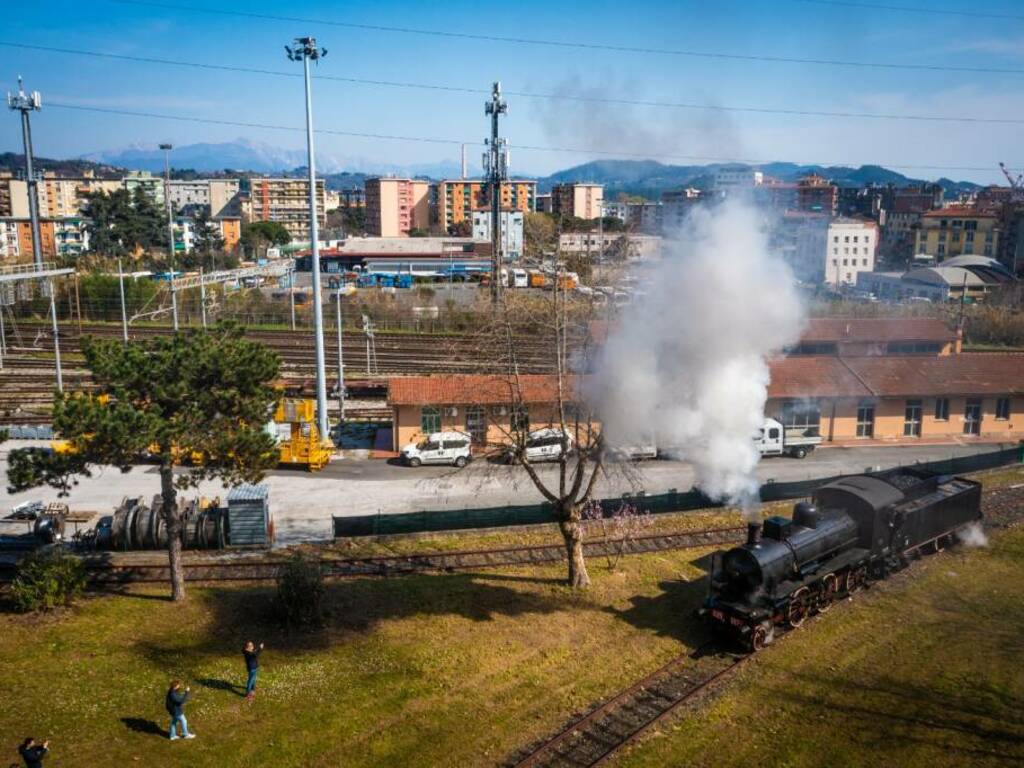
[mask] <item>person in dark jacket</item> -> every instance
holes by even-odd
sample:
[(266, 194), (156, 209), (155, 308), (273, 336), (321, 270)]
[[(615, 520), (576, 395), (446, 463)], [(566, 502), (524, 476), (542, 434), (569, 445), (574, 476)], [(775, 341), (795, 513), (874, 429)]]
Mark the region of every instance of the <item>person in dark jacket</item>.
[(183, 739), (194, 739), (196, 734), (189, 732), (187, 721), (184, 714), (184, 705), (189, 698), (190, 688), (186, 687), (178, 680), (173, 680), (165, 698), (165, 706), (170, 717), (169, 740), (177, 740), (176, 727), (179, 723)]
[(259, 656), (265, 645), (261, 642), (257, 648), (253, 641), (250, 640), (245, 643), (243, 650), (244, 657), (248, 675), (246, 687), (246, 698), (250, 701), (254, 700), (255, 694), (256, 683), (259, 667)]
[(42, 768), (43, 764), (43, 758), (49, 751), (48, 747), (49, 741), (47, 740), (40, 744), (36, 743), (35, 739), (31, 737), (27, 737), (18, 749), (19, 754), (24, 761), (26, 768)]

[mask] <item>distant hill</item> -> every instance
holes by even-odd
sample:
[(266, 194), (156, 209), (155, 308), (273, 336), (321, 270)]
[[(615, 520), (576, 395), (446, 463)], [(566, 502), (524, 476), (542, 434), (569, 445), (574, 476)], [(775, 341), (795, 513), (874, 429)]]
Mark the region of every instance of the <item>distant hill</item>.
[[(99, 163), (81, 159), (59, 160), (40, 157), (34, 157), (34, 163), (37, 168), (44, 171), (52, 171), (65, 175), (81, 175), (89, 171), (93, 172), (97, 177), (113, 177), (121, 175), (126, 171), (122, 168), (118, 168), (105, 163)], [(0, 170), (16, 173), (23, 173), (25, 168), (25, 155), (9, 152), (0, 153)]]
[[(687, 166), (668, 165), (653, 161), (615, 160), (602, 160), (587, 163), (564, 170), (538, 180), (539, 187), (543, 192), (560, 182), (584, 181), (604, 184), (606, 199), (621, 193), (657, 199), (663, 191), (684, 186), (708, 189), (715, 173), (722, 169), (758, 169), (772, 177), (785, 181), (794, 181), (815, 172), (843, 187), (858, 187), (870, 184), (888, 184), (905, 185), (923, 182), (877, 165), (866, 165), (855, 168), (836, 166), (800, 165), (783, 161), (754, 166), (735, 164), (715, 164)], [(981, 186), (971, 182), (943, 179), (939, 181), (946, 190), (947, 197), (976, 190)]]

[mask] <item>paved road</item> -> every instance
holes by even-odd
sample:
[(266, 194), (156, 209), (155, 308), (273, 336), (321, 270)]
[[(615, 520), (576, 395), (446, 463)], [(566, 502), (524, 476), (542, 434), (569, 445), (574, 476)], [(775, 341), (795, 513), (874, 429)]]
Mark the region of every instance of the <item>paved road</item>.
[[(301, 471), (273, 471), (267, 478), (279, 543), (330, 538), (331, 516), (401, 513), (424, 510), (534, 503), (542, 499), (521, 468), (476, 462), (463, 470), (439, 467), (409, 468), (380, 460), (340, 458), (314, 476)], [(821, 448), (803, 460), (779, 458), (764, 459), (757, 470), (761, 480), (799, 480), (955, 457), (994, 450), (1006, 446), (990, 445), (939, 445)], [(142, 496), (149, 499), (160, 489), (156, 471), (153, 466), (140, 466), (125, 475), (113, 468), (100, 468), (93, 477), (81, 480), (68, 500), (72, 508), (108, 513), (126, 496)], [(659, 460), (627, 465), (626, 469), (614, 467), (598, 481), (597, 496), (610, 497), (642, 489), (651, 494), (690, 489), (694, 480), (693, 468), (685, 462)], [(0, 513), (20, 502), (33, 499), (57, 500), (57, 492), (47, 488), (12, 495), (0, 490)], [(0, 479), (6, 480), (7, 451), (29, 443), (13, 440), (0, 446)], [(204, 483), (200, 489), (204, 496), (223, 496), (227, 493), (218, 483)], [(544, 467), (543, 475), (553, 477), (554, 467)]]

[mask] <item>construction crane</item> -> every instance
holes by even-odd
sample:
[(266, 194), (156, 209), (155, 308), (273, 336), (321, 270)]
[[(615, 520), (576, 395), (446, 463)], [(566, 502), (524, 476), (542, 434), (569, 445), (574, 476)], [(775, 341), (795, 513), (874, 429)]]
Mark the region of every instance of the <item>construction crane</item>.
[(1011, 201), (1016, 202), (1020, 202), (1024, 201), (1024, 173), (1020, 174), (1015, 177), (1013, 175), (1003, 162), (999, 162), (1000, 169), (1007, 180), (1011, 188)]

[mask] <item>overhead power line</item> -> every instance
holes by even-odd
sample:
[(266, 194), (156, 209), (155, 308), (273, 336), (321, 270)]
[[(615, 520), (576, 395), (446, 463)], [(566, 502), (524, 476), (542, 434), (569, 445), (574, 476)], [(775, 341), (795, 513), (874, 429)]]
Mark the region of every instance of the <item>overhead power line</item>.
[[(954, 123), (1024, 125), (1024, 119), (1014, 118), (908, 114), (724, 105), (603, 97), (569, 93), (547, 93), (516, 91), (505, 91), (508, 96), (547, 100), (616, 105), (757, 114), (770, 114), (788, 116)], [(0, 47), (5, 47), (150, 64), (293, 78), (301, 75), (293, 72), (133, 55), (0, 41)], [(488, 95), (487, 89), (445, 84), (382, 80), (318, 74), (316, 79), (378, 87), (387, 87)]]
[(792, 0), (799, 3), (827, 6), (845, 7), (866, 10), (878, 10), (957, 17), (981, 18), (1024, 21), (1024, 15), (1002, 13), (978, 10), (968, 10), (946, 9), (916, 6), (902, 6), (889, 4), (854, 2), (850, 0)]
[[(755, 166), (766, 165), (769, 161), (731, 157), (656, 153), (643, 153), (575, 147), (563, 147), (517, 144), (509, 143), (510, 147), (517, 150), (598, 155), (602, 156), (709, 163), (735, 163)], [(284, 125), (156, 113), (70, 104), (50, 101), (47, 107), (87, 112), (202, 124), (297, 132), (306, 130), (300, 126)], [(483, 146), (483, 142), (443, 138), (400, 135), (318, 128), (315, 133), (350, 137), (449, 145), (456, 146), (465, 144)], [(925, 171), (966, 171), (987, 172), (996, 167), (996, 163), (983, 166), (965, 166), (902, 164), (887, 164), (883, 166), (890, 169)], [(802, 165), (854, 167), (864, 163), (834, 162), (803, 162)]]
[(979, 74), (1024, 74), (1024, 69), (1013, 68), (980, 67), (793, 57), (733, 53), (725, 52), (628, 46), (592, 42), (504, 36), (342, 21), (182, 5), (148, 0), (109, 0), (118, 4), (186, 12), (306, 24), (314, 24), (367, 31), (438, 37), (442, 38), (540, 46), (556, 48), (727, 60), (764, 63), (780, 63), (804, 65), (866, 68), (888, 70), (903, 70), (970, 73)]

